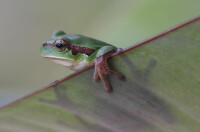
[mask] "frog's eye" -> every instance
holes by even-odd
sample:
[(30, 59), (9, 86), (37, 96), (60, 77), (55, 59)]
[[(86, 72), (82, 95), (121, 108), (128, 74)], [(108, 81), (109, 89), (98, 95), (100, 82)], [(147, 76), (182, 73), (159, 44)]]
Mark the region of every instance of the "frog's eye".
[(66, 51), (64, 50), (67, 48), (67, 44), (64, 40), (60, 39), (56, 41), (55, 44), (56, 49), (60, 52)]

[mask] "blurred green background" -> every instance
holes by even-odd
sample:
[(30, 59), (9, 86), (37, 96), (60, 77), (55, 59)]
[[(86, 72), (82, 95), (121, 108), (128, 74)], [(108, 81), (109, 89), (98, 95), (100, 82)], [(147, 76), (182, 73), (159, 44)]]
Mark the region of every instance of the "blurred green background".
[(51, 33), (55, 30), (59, 29), (69, 33), (81, 34), (99, 39), (119, 47), (125, 48), (159, 33), (175, 25), (179, 24), (200, 14), (200, 0), (119, 0), (16, 0), (0, 0), (0, 47), (0, 105), (5, 104), (42, 87), (48, 84), (53, 80), (59, 79), (73, 72), (68, 69), (63, 67), (41, 57), (39, 52), (39, 48), (42, 41), (50, 38)]

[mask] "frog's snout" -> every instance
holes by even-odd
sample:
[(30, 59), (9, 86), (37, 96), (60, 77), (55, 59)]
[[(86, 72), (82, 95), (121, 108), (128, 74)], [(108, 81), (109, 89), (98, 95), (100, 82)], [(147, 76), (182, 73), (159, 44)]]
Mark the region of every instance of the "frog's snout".
[(42, 42), (42, 47), (51, 46), (51, 47), (55, 47), (56, 46), (52, 43), (50, 43), (44, 42), (43, 44)]

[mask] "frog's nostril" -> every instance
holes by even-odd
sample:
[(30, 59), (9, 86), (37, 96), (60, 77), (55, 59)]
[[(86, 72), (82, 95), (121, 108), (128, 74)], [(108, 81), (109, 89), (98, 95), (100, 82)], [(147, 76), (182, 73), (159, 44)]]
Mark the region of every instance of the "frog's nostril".
[(42, 46), (47, 46), (47, 43), (43, 43), (45, 44), (42, 44)]
[(55, 47), (55, 45), (51, 43), (45, 42), (47, 43), (43, 43), (42, 46), (44, 47), (48, 46)]

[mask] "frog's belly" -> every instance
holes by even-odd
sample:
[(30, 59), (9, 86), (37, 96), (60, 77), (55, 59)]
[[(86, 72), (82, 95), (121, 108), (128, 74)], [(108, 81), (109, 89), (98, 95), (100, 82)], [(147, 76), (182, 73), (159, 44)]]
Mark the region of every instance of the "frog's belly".
[(75, 71), (81, 70), (82, 69), (92, 64), (92, 62), (88, 62), (88, 61), (84, 59), (85, 60), (83, 60), (79, 62), (75, 62), (72, 68), (71, 69)]

